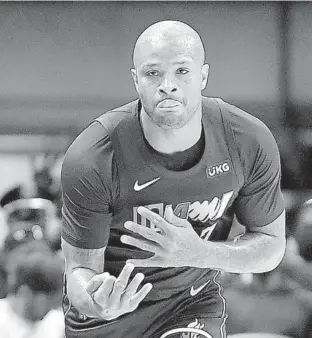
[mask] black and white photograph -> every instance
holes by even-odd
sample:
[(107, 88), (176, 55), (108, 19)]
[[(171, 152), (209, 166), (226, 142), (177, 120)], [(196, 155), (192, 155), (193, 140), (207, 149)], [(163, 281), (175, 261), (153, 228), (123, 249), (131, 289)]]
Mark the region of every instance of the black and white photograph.
[(312, 2), (306, 1), (0, 1), (0, 338), (312, 338)]

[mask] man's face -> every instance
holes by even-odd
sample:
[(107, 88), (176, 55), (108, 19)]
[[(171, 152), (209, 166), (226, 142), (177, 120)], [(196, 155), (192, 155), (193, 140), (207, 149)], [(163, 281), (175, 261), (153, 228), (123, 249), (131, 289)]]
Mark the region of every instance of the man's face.
[(159, 45), (142, 51), (140, 61), (136, 66), (136, 70), (132, 70), (132, 74), (137, 91), (145, 111), (152, 120), (160, 127), (167, 129), (175, 129), (180, 128), (188, 122), (196, 111), (200, 109), (201, 99), (201, 91), (205, 88), (208, 74), (208, 65), (203, 65), (186, 49), (182, 46), (166, 44)]

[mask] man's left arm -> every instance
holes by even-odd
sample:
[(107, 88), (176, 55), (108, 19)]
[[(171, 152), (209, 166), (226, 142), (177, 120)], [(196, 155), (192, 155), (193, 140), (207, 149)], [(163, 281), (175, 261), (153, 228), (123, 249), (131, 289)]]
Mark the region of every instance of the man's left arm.
[(127, 221), (124, 226), (129, 230), (140, 235), (141, 239), (126, 235), (121, 236), (121, 241), (126, 244), (131, 245), (154, 254), (151, 258), (145, 259), (132, 259), (128, 261), (136, 266), (145, 267), (181, 267), (185, 266), (208, 269), (216, 269), (234, 273), (259, 273), (272, 270), (279, 264), (284, 254), (285, 248), (285, 215), (284, 211), (275, 221), (261, 228), (249, 229), (246, 233), (233, 242), (214, 242), (201, 239), (197, 234), (189, 222), (174, 215), (172, 208), (168, 208), (164, 218), (152, 211), (144, 207), (139, 207), (137, 212), (154, 224), (160, 231), (157, 233), (150, 228), (142, 226), (132, 221)]
[(249, 227), (244, 234), (239, 236), (233, 242), (209, 242), (205, 243), (207, 252), (199, 267), (208, 267), (234, 273), (261, 273), (273, 270), (279, 265), (284, 255), (286, 242), (285, 231), (285, 212), (283, 211), (281, 215), (277, 217), (274, 221), (267, 225), (262, 227)]
[(229, 272), (244, 273), (261, 273), (272, 270), (278, 266), (284, 256), (286, 245), (285, 222), (285, 207), (280, 185), (281, 179), (281, 166), (279, 150), (276, 142), (270, 130), (260, 120), (255, 120), (248, 128), (233, 124), (233, 131), (239, 154), (245, 181), (234, 203), (235, 214), (239, 223), (245, 227), (246, 231), (233, 242), (220, 243), (212, 242), (210, 248), (211, 259), (215, 259), (215, 267)]

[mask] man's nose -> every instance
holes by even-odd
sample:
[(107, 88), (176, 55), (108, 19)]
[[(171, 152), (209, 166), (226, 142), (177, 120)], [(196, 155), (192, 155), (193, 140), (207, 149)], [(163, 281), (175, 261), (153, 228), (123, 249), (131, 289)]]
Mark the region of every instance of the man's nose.
[(165, 76), (167, 77), (164, 77), (159, 87), (159, 91), (163, 94), (168, 94), (177, 91), (177, 87), (176, 85), (170, 76)]

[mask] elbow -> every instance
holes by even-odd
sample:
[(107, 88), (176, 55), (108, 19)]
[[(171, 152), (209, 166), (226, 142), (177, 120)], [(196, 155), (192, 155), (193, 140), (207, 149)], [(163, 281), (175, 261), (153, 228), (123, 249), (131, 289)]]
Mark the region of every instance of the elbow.
[(285, 254), (286, 248), (286, 239), (282, 244), (280, 248), (277, 253), (276, 257), (275, 264), (272, 269), (273, 270), (277, 268), (279, 266), (283, 259)]
[(275, 270), (280, 264), (283, 258), (284, 254), (280, 255), (276, 255), (278, 256), (272, 258), (269, 263), (267, 269), (266, 269), (262, 272), (269, 272)]
[(92, 299), (86, 291), (86, 286), (88, 282), (94, 276), (94, 272), (90, 269), (80, 268), (78, 267), (73, 269), (66, 273), (66, 292), (69, 302), (80, 312), (89, 315), (92, 303)]
[(67, 295), (69, 303), (73, 306), (81, 313), (86, 313), (86, 308), (87, 310), (90, 306), (90, 301), (86, 295), (80, 296), (80, 297), (76, 294), (73, 292), (68, 292)]
[(285, 254), (286, 246), (286, 239), (279, 239), (277, 243), (274, 240), (274, 244), (272, 248), (272, 254), (268, 258), (265, 263), (263, 267), (262, 271), (256, 271), (259, 273), (263, 273), (272, 271), (276, 269), (280, 264)]
[[(67, 291), (67, 296), (70, 306), (72, 306), (81, 314), (83, 314), (89, 317), (94, 317), (94, 311), (90, 310), (92, 309), (92, 300), (90, 296), (81, 288), (74, 287), (75, 288), (69, 287)], [(76, 292), (79, 290), (81, 292)]]

